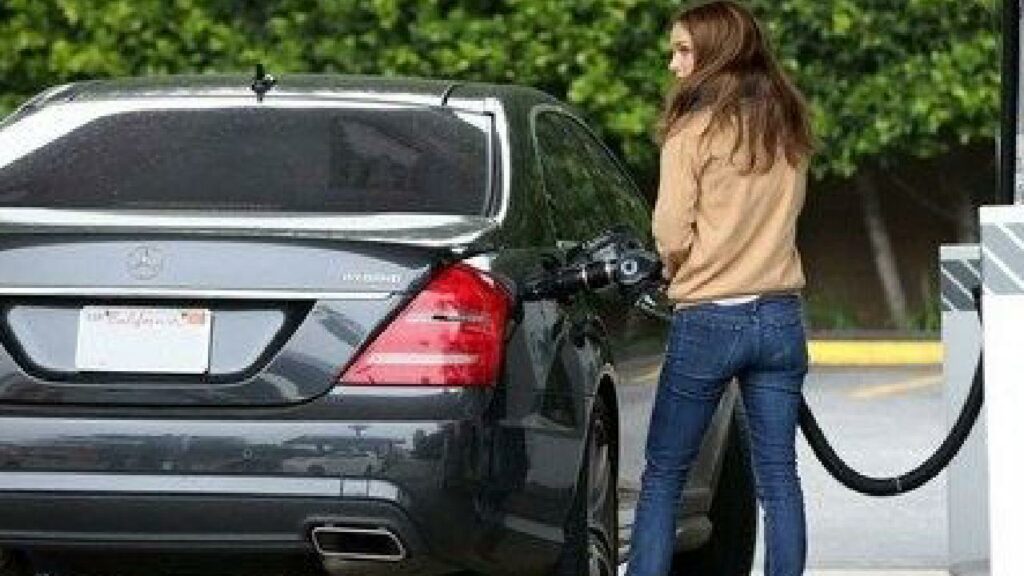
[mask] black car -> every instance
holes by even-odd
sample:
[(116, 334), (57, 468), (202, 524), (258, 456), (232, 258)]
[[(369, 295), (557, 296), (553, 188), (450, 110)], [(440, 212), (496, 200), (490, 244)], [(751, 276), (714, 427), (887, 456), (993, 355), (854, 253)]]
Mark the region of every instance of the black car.
[[(409, 79), (332, 76), (284, 76), (263, 96), (242, 76), (169, 77), (75, 83), (43, 92), (0, 125), (0, 575), (32, 570), (120, 572), (206, 568), (320, 570), (341, 574), (614, 574), (625, 553), (643, 462), (643, 444), (668, 327), (617, 286), (543, 298), (524, 298), (524, 287), (564, 268), (608, 257), (609, 236), (650, 247), (649, 206), (615, 158), (572, 110), (549, 95), (524, 87)], [(679, 556), (702, 574), (748, 574), (756, 525), (754, 495), (735, 389), (723, 401), (679, 507)]]

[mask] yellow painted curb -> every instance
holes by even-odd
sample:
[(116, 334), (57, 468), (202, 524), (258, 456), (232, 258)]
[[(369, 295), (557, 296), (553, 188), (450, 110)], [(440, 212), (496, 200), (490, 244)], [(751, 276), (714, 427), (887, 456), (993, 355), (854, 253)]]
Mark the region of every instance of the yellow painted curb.
[(808, 343), (811, 364), (821, 366), (885, 366), (908, 365), (925, 365), (942, 364), (943, 348), (941, 341), (895, 341), (823, 340), (815, 340)]

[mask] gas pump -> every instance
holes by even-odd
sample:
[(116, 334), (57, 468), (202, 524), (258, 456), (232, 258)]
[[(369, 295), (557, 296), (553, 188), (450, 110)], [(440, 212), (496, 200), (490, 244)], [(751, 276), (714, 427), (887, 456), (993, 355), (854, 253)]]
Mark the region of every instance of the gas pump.
[[(1024, 435), (1024, 388), (1021, 381), (1024, 364), (1020, 343), (1024, 318), (1024, 175), (1022, 171), (1022, 100), (1020, 92), (1021, 51), (1020, 46), (1021, 8), (1019, 0), (1007, 0), (1003, 4), (1002, 106), (999, 163), (999, 186), (992, 205), (982, 206), (979, 211), (980, 246), (944, 247), (943, 267), (957, 260), (954, 251), (973, 259), (979, 272), (980, 306), (984, 313), (980, 331), (980, 347), (985, 351), (981, 369), (985, 387), (986, 407), (984, 436), (978, 439), (979, 446), (965, 451), (964, 463), (974, 463), (975, 467), (961, 466), (950, 470), (951, 561), (955, 572), (959, 561), (969, 560), (967, 571), (973, 566), (984, 572), (984, 553), (988, 553), (988, 572), (994, 576), (1013, 576), (1024, 573), (1024, 547), (1020, 546), (1018, 521), (1024, 516), (1024, 493), (1018, 483), (1024, 468), (1020, 442)], [(963, 354), (963, 348), (977, 346), (979, 333), (976, 327), (957, 325), (954, 318), (949, 330), (944, 326), (944, 342), (949, 360), (945, 368), (948, 383), (958, 354)], [(987, 512), (987, 526), (981, 526), (982, 536), (988, 536), (988, 542), (977, 539), (976, 531), (958, 531), (952, 520), (957, 517), (961, 525), (986, 520), (978, 511)], [(944, 273), (943, 280), (959, 291), (950, 274)], [(975, 496), (969, 496), (973, 484), (982, 483), (987, 470), (987, 485), (975, 486)], [(943, 305), (953, 310), (955, 304), (951, 302)], [(959, 284), (970, 279), (960, 275)]]

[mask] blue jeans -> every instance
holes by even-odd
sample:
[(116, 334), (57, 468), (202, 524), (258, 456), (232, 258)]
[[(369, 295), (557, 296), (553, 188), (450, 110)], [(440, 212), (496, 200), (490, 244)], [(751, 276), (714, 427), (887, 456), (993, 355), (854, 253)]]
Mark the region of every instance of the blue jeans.
[[(751, 450), (758, 499), (764, 510), (765, 576), (797, 576), (803, 573), (806, 553), (806, 531), (803, 498), (796, 466), (795, 437), (801, 393), (808, 362), (800, 296), (794, 295), (769, 295), (748, 303), (726, 306), (710, 303), (679, 309), (674, 314), (647, 437), (646, 461), (633, 529), (627, 576), (663, 576), (669, 574), (674, 544), (676, 511), (683, 486), (726, 385), (737, 376), (748, 420)], [(686, 565), (677, 567), (685, 575)]]

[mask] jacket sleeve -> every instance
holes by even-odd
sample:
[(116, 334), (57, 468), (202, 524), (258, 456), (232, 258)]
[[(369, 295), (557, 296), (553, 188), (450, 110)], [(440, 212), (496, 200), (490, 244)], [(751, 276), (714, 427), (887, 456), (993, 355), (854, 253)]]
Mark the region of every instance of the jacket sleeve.
[(698, 193), (698, 142), (688, 130), (679, 130), (666, 139), (661, 148), (659, 186), (652, 219), (652, 231), (656, 248), (663, 265), (663, 277), (671, 280), (688, 255), (693, 241)]

